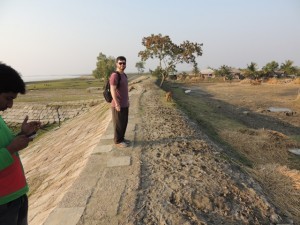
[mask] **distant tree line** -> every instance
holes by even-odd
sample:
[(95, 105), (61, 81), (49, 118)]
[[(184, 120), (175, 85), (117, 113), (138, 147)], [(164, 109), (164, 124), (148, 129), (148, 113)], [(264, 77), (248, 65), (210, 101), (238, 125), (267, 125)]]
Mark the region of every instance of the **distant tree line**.
[[(268, 63), (263, 67), (259, 71), (257, 64), (253, 62), (250, 63), (247, 67), (243, 69), (239, 69), (242, 75), (247, 78), (254, 79), (268, 78), (275, 77), (285, 77), (289, 76), (294, 77), (300, 76), (300, 68), (293, 65), (293, 61), (289, 60), (287, 60), (279, 66), (279, 63), (275, 61), (272, 61)], [(216, 76), (221, 76), (229, 80), (233, 79), (234, 71), (232, 71), (232, 68), (226, 65), (222, 65), (219, 69), (214, 69), (214, 72)]]
[[(198, 67), (196, 60), (197, 57), (202, 56), (202, 48), (203, 44), (194, 43), (187, 40), (178, 45), (172, 42), (171, 37), (160, 34), (156, 35), (152, 34), (151, 35), (142, 39), (142, 45), (146, 48), (138, 53), (139, 58), (140, 56), (141, 61), (136, 62), (135, 67), (137, 68), (138, 74), (142, 74), (145, 69), (145, 64), (147, 60), (152, 59), (158, 60), (158, 66), (153, 70), (148, 70), (151, 74), (160, 78), (161, 80), (160, 87), (163, 83), (169, 76), (177, 73), (176, 66), (183, 63), (192, 64), (192, 74), (197, 75), (201, 75), (201, 72)], [(293, 65), (293, 61), (287, 60), (280, 65), (275, 61), (268, 62), (262, 69), (258, 69), (257, 63), (252, 62), (243, 69), (238, 69), (242, 77), (253, 79), (267, 78), (271, 77), (300, 76), (300, 68)], [(115, 69), (115, 58), (111, 56), (107, 56), (101, 52), (100, 52), (97, 58), (96, 68), (92, 73), (95, 78), (106, 80)], [(224, 79), (232, 80), (236, 74), (230, 66), (222, 65), (220, 68), (216, 69), (211, 68), (216, 76), (224, 77)]]

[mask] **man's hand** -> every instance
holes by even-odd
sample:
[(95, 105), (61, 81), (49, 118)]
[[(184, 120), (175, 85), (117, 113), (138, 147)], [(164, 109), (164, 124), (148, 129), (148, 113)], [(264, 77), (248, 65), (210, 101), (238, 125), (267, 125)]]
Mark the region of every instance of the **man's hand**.
[(120, 111), (121, 109), (120, 105), (116, 105), (115, 108), (117, 111)]
[(8, 151), (12, 154), (23, 149), (27, 147), (30, 141), (32, 141), (33, 140), (25, 135), (20, 135), (18, 136), (6, 147)]
[(28, 116), (26, 116), (22, 124), (21, 129), (21, 134), (28, 135), (33, 134), (31, 133), (38, 132), (36, 131), (40, 128), (41, 124), (39, 121), (32, 121), (28, 123), (27, 120), (28, 122)]

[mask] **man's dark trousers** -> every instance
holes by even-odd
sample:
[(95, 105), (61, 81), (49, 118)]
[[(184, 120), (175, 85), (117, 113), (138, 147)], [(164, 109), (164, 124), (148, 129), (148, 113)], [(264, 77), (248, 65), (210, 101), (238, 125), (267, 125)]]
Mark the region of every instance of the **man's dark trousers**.
[(128, 115), (129, 109), (128, 107), (122, 108), (118, 112), (113, 106), (112, 108), (112, 117), (114, 129), (114, 140), (115, 144), (117, 144), (123, 142), (125, 137), (126, 130), (128, 122)]
[(24, 195), (19, 198), (3, 205), (0, 205), (0, 225), (28, 225), (27, 221), (28, 207), (28, 199), (26, 195)]

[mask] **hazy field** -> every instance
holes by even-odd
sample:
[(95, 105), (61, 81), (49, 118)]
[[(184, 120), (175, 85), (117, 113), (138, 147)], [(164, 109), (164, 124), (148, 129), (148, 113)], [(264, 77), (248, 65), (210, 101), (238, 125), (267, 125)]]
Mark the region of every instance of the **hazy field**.
[[(166, 90), (171, 90), (176, 103), (183, 110), (194, 120), (210, 138), (226, 150), (224, 157), (236, 164), (249, 173), (253, 177), (260, 182), (266, 194), (272, 199), (275, 204), (295, 217), (300, 219), (300, 199), (299, 195), (300, 187), (300, 156), (290, 153), (289, 149), (300, 149), (300, 98), (298, 94), (300, 86), (299, 84), (274, 84), (250, 85), (250, 83), (217, 83), (205, 82), (183, 83), (169, 82), (165, 87)], [(269, 112), (269, 107), (287, 108), (294, 113), (280, 112)], [(185, 94), (185, 90), (191, 90), (190, 94)]]
[[(21, 95), (17, 98), (17, 102), (38, 102), (40, 103), (72, 101), (96, 99), (101, 97), (99, 89), (97, 92), (96, 88), (100, 88), (102, 90), (103, 84), (104, 83), (100, 81), (91, 77), (84, 77), (80, 78), (65, 79), (49, 81), (31, 82), (27, 83), (27, 91), (26, 95)], [(93, 90), (89, 91), (89, 88)]]

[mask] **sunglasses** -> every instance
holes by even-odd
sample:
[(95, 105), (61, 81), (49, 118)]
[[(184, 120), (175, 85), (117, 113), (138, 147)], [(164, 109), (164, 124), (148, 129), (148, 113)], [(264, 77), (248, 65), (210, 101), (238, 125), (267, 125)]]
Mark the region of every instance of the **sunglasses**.
[(126, 62), (120, 62), (117, 64), (122, 65), (126, 65)]

